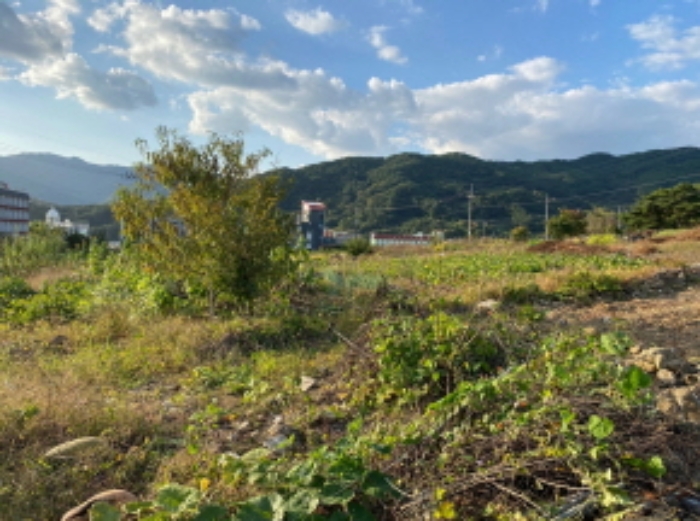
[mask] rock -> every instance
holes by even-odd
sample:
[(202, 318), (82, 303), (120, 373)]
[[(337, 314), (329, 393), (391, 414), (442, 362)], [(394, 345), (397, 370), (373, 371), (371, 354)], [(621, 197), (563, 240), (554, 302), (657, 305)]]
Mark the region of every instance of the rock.
[(664, 369), (677, 373), (681, 373), (685, 372), (689, 369), (689, 365), (682, 353), (678, 350), (674, 348), (661, 348), (657, 347), (642, 351), (632, 357), (630, 362), (648, 373), (653, 373)]
[(500, 302), (493, 299), (489, 299), (484, 301), (477, 303), (475, 307), (476, 310), (482, 313), (490, 313), (495, 311), (499, 308)]
[(681, 410), (682, 417), (687, 421), (694, 423), (700, 423), (700, 389), (696, 386), (688, 387), (684, 387), (672, 389), (672, 392)]
[(80, 505), (68, 511), (62, 516), (61, 521), (89, 521), (89, 511), (94, 504), (102, 502), (107, 503), (113, 506), (119, 506), (126, 503), (137, 501), (137, 497), (125, 490), (113, 489), (96, 494)]
[(656, 401), (656, 407), (658, 411), (665, 415), (669, 417), (676, 417), (680, 411), (679, 406), (671, 390), (670, 389), (661, 392), (657, 394)]
[(677, 381), (676, 376), (673, 372), (667, 369), (660, 369), (656, 374), (656, 378), (661, 385), (666, 387), (675, 385), (676, 381)]
[(642, 355), (637, 355), (639, 356), (634, 357), (629, 361), (629, 365), (633, 365), (648, 373), (656, 373), (656, 367), (653, 361), (646, 358)]
[(58, 459), (75, 457), (90, 451), (107, 446), (107, 443), (105, 439), (97, 437), (82, 437), (59, 445), (54, 447), (45, 453), (44, 457), (48, 459)]
[(283, 416), (279, 415), (274, 418), (271, 426), (266, 432), (268, 437), (263, 441), (263, 445), (268, 449), (274, 452), (281, 452), (290, 448), (297, 447), (304, 442), (304, 435), (300, 431), (289, 426), (284, 423)]
[(658, 411), (675, 420), (681, 422), (687, 422), (700, 424), (700, 385), (680, 387), (665, 390), (657, 394), (656, 406)]
[(633, 355), (639, 355), (642, 351), (642, 350), (641, 346), (637, 345), (634, 346), (633, 346), (629, 349), (629, 353)]
[(687, 364), (687, 362), (679, 350), (672, 348), (653, 348), (643, 352), (642, 354), (645, 358), (653, 360), (657, 370), (666, 369), (676, 372), (681, 372)]
[(302, 376), (301, 379), (300, 389), (304, 392), (307, 392), (312, 389), (316, 387), (317, 387), (317, 383), (318, 383), (316, 379), (306, 376)]

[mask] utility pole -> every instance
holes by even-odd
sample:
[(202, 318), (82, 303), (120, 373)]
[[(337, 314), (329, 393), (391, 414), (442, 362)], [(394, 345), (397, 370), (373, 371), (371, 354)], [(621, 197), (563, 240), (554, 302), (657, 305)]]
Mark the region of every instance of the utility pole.
[(617, 233), (620, 233), (622, 229), (622, 213), (621, 206), (618, 205), (617, 208), (616, 230)]
[(545, 194), (545, 240), (548, 241), (549, 239), (549, 207), (550, 199), (548, 195), (549, 194)]
[(473, 185), (471, 183), (469, 195), (467, 196), (468, 200), (468, 238), (471, 242), (472, 236), (472, 199), (474, 198)]

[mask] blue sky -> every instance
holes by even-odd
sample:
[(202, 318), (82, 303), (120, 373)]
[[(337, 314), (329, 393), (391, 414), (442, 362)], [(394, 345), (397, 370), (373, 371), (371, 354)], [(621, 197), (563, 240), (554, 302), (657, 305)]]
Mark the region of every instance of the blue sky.
[(139, 159), (134, 143), (137, 138), (152, 138), (157, 125), (167, 125), (199, 142), (210, 132), (242, 133), (250, 150), (271, 149), (275, 165), (293, 167), (346, 156), (383, 156), (408, 151), (427, 153), (465, 152), (485, 159), (526, 160), (578, 157), (592, 152), (628, 153), (657, 148), (700, 145), (700, 0), (323, 0), (189, 1), (101, 0), (0, 0), (0, 155), (28, 152), (51, 152), (101, 163), (130, 164)]

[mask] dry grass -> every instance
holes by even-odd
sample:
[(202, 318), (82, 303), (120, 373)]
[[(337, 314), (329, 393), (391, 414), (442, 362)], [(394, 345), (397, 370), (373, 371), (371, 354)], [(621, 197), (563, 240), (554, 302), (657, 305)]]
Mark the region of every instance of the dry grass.
[(29, 275), (26, 279), (27, 283), (36, 291), (39, 291), (47, 285), (58, 280), (75, 276), (81, 272), (78, 266), (69, 266), (59, 266), (42, 268), (36, 272)]

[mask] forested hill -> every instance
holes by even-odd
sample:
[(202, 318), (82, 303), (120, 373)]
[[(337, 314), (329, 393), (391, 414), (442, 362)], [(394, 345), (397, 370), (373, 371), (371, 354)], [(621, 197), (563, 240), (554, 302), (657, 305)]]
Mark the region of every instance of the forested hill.
[[(278, 170), (287, 183), (289, 191), (282, 207), (291, 212), (298, 212), (301, 200), (320, 200), (328, 205), (328, 226), (347, 230), (425, 232), (440, 229), (452, 236), (464, 235), (467, 229), (468, 197), (473, 184), (472, 216), (478, 232), (504, 234), (515, 226), (525, 224), (534, 232), (541, 231), (544, 223), (545, 197), (550, 197), (550, 214), (554, 215), (559, 207), (586, 209), (598, 206), (614, 210), (626, 208), (642, 195), (661, 187), (675, 185), (682, 181), (700, 182), (700, 148), (682, 148), (646, 152), (620, 156), (593, 154), (574, 160), (554, 160), (531, 162), (486, 161), (464, 154), (426, 155), (406, 153), (385, 158), (355, 157), (320, 163), (297, 169)], [(50, 205), (41, 203), (42, 199), (57, 205), (62, 216), (74, 220), (87, 220), (97, 232), (116, 238), (118, 229), (107, 206), (99, 203), (109, 199), (118, 182), (123, 184), (125, 168), (113, 168), (118, 175), (106, 175), (103, 167), (72, 159), (79, 171), (80, 179), (70, 179), (71, 168), (47, 169), (45, 163), (31, 162), (38, 169), (12, 170), (18, 176), (9, 186), (18, 189), (27, 189), (33, 197), (31, 219), (42, 219)], [(79, 194), (84, 206), (64, 206), (71, 197), (60, 197), (63, 193)], [(20, 181), (27, 185), (39, 183), (42, 190), (29, 190)], [(0, 177), (4, 181), (14, 180), (6, 175)], [(67, 165), (67, 159), (59, 164)]]
[(464, 154), (426, 155), (406, 153), (385, 158), (348, 158), (316, 164), (297, 169), (282, 169), (277, 171), (289, 184), (289, 192), (282, 206), (290, 212), (298, 209), (300, 200), (320, 200), (328, 205), (328, 226), (351, 230), (425, 232), (441, 228), (454, 236), (466, 231), (469, 192), (473, 184), (472, 217), (480, 228), (484, 227), (491, 232), (503, 232), (516, 225), (527, 224), (534, 230), (541, 228), (544, 218), (546, 196), (551, 199), (550, 214), (562, 207), (586, 209), (596, 207), (615, 209), (631, 205), (639, 196), (661, 187), (674, 185), (683, 181), (700, 182), (700, 148), (687, 148), (651, 151), (621, 156), (599, 153), (572, 160), (554, 160), (531, 162), (486, 161)]

